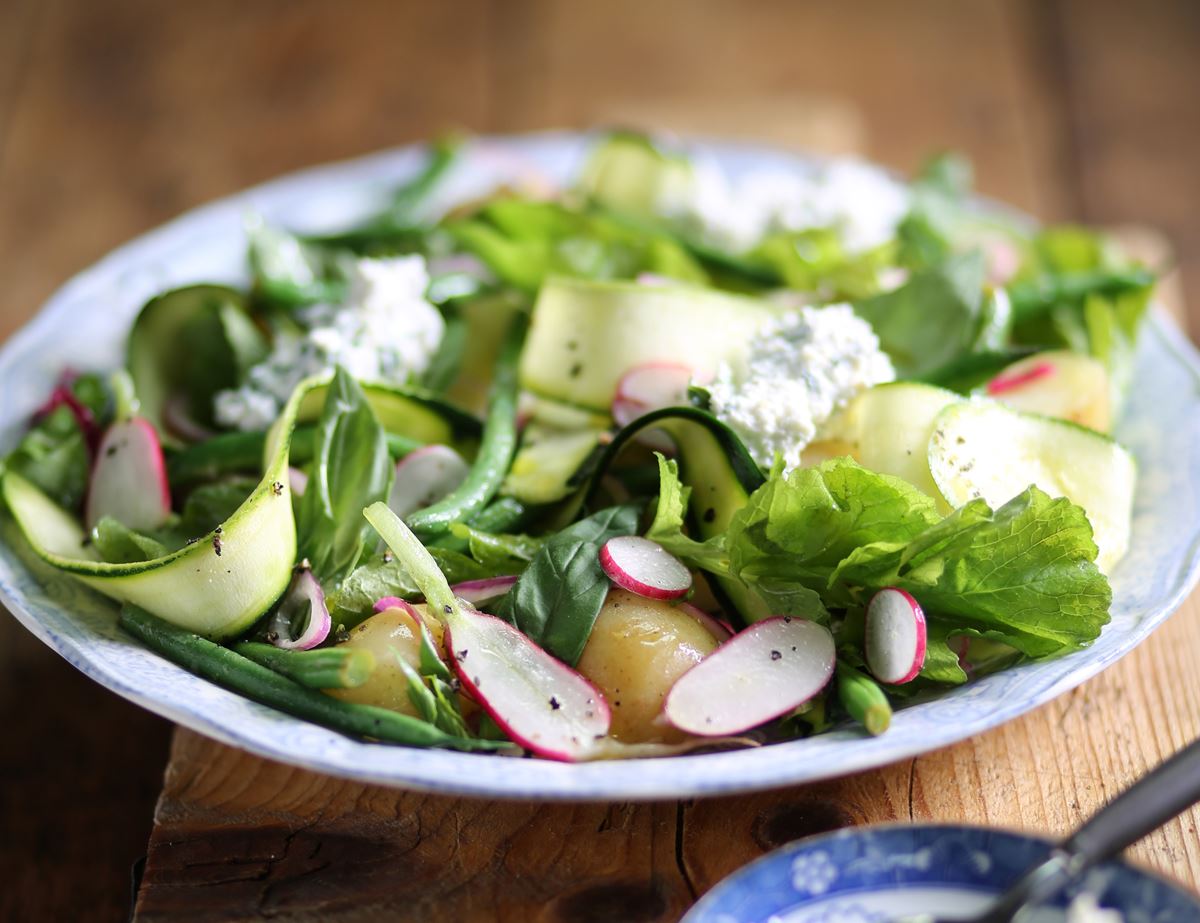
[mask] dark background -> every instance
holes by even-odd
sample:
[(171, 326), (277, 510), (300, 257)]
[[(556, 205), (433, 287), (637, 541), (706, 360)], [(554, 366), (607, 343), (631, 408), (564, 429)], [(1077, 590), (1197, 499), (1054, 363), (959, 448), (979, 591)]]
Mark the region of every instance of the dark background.
[[(882, 2), (446, 0), (442, 2), (225, 0), (191, 3), (138, 0), (0, 0), (0, 339), (22, 324), (63, 280), (124, 240), (194, 205), (295, 168), (418, 139), (449, 128), (500, 132), (621, 122), (755, 138), (834, 151), (857, 150), (907, 172), (935, 147), (957, 147), (974, 158), (980, 188), (1047, 218), (1150, 225), (1166, 233), (1175, 249), (1185, 288), (1200, 289), (1200, 3), (1179, 0), (913, 0)], [(0, 624), (0, 919), (47, 907), (45, 918), (120, 919), (127, 910), (129, 864), (143, 854), (167, 753), (170, 725), (91, 685), (6, 616)]]

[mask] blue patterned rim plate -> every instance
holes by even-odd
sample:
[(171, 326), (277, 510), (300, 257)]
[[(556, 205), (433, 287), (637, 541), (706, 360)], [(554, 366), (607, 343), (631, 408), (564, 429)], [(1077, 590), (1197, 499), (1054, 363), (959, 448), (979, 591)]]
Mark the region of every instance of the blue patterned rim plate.
[[(0, 543), (0, 601), (30, 630), (84, 673), (124, 697), (203, 734), (269, 758), (342, 777), (433, 791), (484, 796), (565, 799), (643, 799), (735, 793), (812, 781), (876, 767), (954, 743), (1010, 720), (1067, 691), (1127, 654), (1177, 607), (1197, 578), (1200, 547), (1200, 356), (1168, 320), (1156, 315), (1147, 326), (1138, 357), (1137, 386), (1117, 435), (1136, 453), (1141, 469), (1131, 551), (1114, 576), (1113, 620), (1092, 648), (1054, 661), (1024, 665), (901, 710), (887, 734), (868, 739), (852, 728), (767, 748), (662, 759), (573, 765), (363, 743), (265, 708), (201, 680), (142, 648), (116, 630), (112, 605), (79, 586), (57, 581), (44, 588), (35, 577), (36, 566), (20, 548)], [(149, 297), (166, 288), (196, 281), (245, 282), (243, 220), (254, 211), (289, 228), (334, 230), (371, 211), (391, 186), (417, 169), (424, 155), (419, 148), (405, 148), (287, 176), (191, 212), (117, 250), (63, 286), (29, 324), (0, 348), (0, 448), (10, 447), (62, 368), (99, 369), (119, 365), (130, 320)], [(477, 195), (517, 170), (534, 169), (552, 178), (567, 178), (578, 169), (590, 140), (583, 134), (546, 134), (507, 138), (481, 138), (471, 143), (465, 168), (452, 178), (448, 195)], [(816, 161), (791, 154), (721, 143), (697, 145), (734, 174), (761, 166), (811, 171)]]
[[(896, 825), (847, 829), (791, 843), (745, 866), (719, 883), (695, 905), (680, 923), (882, 923), (920, 912), (966, 916), (979, 911), (1031, 866), (1045, 858), (1052, 847), (1050, 841), (1004, 831), (973, 827)], [(1057, 903), (1031, 917), (1039, 923), (1064, 920), (1063, 911), (1068, 901), (1084, 890), (1103, 908), (1120, 911), (1127, 923), (1195, 923), (1200, 917), (1200, 903), (1183, 889), (1125, 863), (1111, 862), (1092, 871)]]

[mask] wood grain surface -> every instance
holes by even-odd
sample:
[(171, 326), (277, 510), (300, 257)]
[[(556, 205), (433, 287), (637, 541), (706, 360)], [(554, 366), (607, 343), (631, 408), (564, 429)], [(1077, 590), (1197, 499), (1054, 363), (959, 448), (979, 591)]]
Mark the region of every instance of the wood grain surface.
[[(1200, 93), (1200, 6), (1187, 0), (925, 0), (830, 3), (720, 0), (446, 0), (442, 2), (237, 0), (166, 4), (142, 0), (3, 0), (0, 20), (0, 338), (17, 328), (63, 280), (117, 244), (191, 206), (291, 169), (428, 136), (450, 127), (493, 132), (625, 121), (866, 154), (908, 171), (933, 147), (959, 147), (975, 160), (980, 188), (1048, 218), (1149, 225), (1167, 234), (1185, 291), (1200, 292)], [(896, 766), (837, 782), (749, 797), (678, 804), (546, 806), (435, 798), (355, 785), (261, 761), (181, 731), (175, 735), (138, 905), (139, 919), (671, 920), (722, 876), (776, 843), (838, 825), (907, 818), (969, 821), (1060, 833), (1200, 730), (1200, 606), (1194, 598), (1138, 652), (1068, 696), (976, 740)], [(143, 849), (168, 726), (91, 685), (6, 619), (0, 621), (0, 807), (1, 919), (120, 920), (127, 908), (126, 871)], [(1194, 811), (1134, 848), (1132, 857), (1194, 886), (1200, 881), (1200, 844)], [(1184, 321), (1200, 332), (1200, 311)]]

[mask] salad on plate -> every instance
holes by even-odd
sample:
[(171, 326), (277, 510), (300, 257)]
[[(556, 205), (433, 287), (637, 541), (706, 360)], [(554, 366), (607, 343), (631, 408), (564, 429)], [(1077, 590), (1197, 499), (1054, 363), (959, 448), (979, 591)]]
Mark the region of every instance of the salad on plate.
[(515, 163), (510, 184), (452, 202), (442, 193), (447, 177), (471, 167), (456, 140), (431, 145), (425, 166), (363, 222), (318, 236), (247, 217), (249, 285), (199, 283), (157, 294), (135, 317), (121, 370), (67, 370), (0, 467), (3, 533), (46, 581), (73, 579), (112, 599), (124, 632), (199, 676), (292, 715), (366, 740), (582, 761), (767, 744), (857, 722), (867, 734), (885, 733), (894, 709), (1023, 661), (1056, 657), (1094, 642), (1110, 617), (1109, 574), (1128, 548), (1137, 464), (1109, 434), (1130, 386), (1133, 350), (1155, 277), (1099, 233), (1079, 227), (1041, 227), (970, 195), (970, 167), (958, 156), (935, 157), (909, 184), (856, 159), (729, 176), (688, 148), (621, 131), (597, 139), (569, 188)]

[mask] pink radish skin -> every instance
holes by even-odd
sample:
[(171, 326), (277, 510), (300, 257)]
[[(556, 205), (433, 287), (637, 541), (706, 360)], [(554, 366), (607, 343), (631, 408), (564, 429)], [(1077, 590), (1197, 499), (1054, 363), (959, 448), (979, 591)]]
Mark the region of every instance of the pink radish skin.
[(619, 587), (648, 598), (667, 600), (677, 598), (685, 594), (692, 585), (692, 574), (685, 565), (655, 542), (638, 536), (618, 536), (605, 543), (599, 554), (600, 564), (606, 575)]
[(452, 586), (451, 589), (457, 597), (476, 607), (488, 601), (496, 599), (506, 594), (519, 579), (515, 576), (500, 576), (496, 577), (461, 582)]
[(293, 467), (288, 467), (288, 479), (291, 492), (295, 497), (302, 497), (307, 489), (308, 483), (308, 475), (300, 469)]
[(542, 757), (571, 762), (586, 758), (608, 731), (611, 720), (610, 709), (601, 692), (578, 673), (550, 655), (509, 623), (463, 606), (461, 612), (445, 615), (446, 642), (452, 664), (465, 689), (515, 742)]
[[(296, 574), (283, 600), (270, 621), (271, 643), (282, 649), (297, 650), (309, 650), (316, 647), (327, 638), (331, 629), (331, 618), (322, 588), (307, 566), (303, 566)], [(301, 617), (306, 618), (305, 628), (293, 637), (292, 620)]]
[(101, 439), (92, 470), (85, 513), (86, 524), (90, 530), (104, 515), (113, 517), (132, 530), (156, 529), (168, 519), (171, 509), (171, 500), (162, 447), (153, 425), (143, 418), (136, 417), (112, 424)]
[(990, 381), (986, 388), (987, 394), (991, 396), (1001, 395), (1010, 392), (1030, 383), (1055, 374), (1056, 369), (1052, 363), (1044, 362), (1035, 365), (1016, 374), (1005, 376), (1000, 376)]
[(687, 403), (687, 390), (693, 374), (692, 368), (681, 363), (658, 361), (635, 366), (627, 370), (618, 383), (612, 410), (614, 420), (622, 426), (651, 411), (665, 407), (681, 405)]
[(692, 617), (706, 629), (718, 643), (723, 643), (731, 638), (734, 633), (729, 626), (693, 604), (685, 602), (681, 602), (675, 607), (680, 611)]
[(401, 608), (413, 614), (417, 611), (407, 601), (395, 596), (389, 596), (378, 599), (373, 606), (373, 611), (377, 614), (391, 608)]
[(888, 587), (876, 593), (868, 605), (865, 623), (865, 658), (871, 674), (882, 682), (895, 685), (908, 683), (915, 679), (924, 665), (927, 641), (926, 621), (921, 607), (910, 594), (900, 588)]
[(394, 480), (387, 505), (402, 518), (436, 503), (457, 488), (469, 471), (469, 467), (459, 454), (446, 445), (429, 445), (415, 450), (404, 457), (396, 464)]
[(736, 635), (675, 681), (664, 702), (663, 715), (672, 726), (696, 736), (719, 737), (742, 733), (788, 713), (816, 696), (828, 683), (834, 672), (836, 653), (834, 639), (826, 627), (804, 619), (775, 617), (760, 621)]
[(102, 435), (92, 410), (80, 402), (71, 389), (72, 384), (78, 376), (75, 372), (67, 370), (60, 375), (58, 383), (45, 403), (34, 412), (34, 419), (39, 421), (59, 407), (64, 405), (69, 408), (84, 435), (89, 449), (94, 455)]

